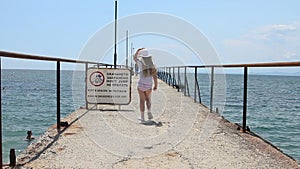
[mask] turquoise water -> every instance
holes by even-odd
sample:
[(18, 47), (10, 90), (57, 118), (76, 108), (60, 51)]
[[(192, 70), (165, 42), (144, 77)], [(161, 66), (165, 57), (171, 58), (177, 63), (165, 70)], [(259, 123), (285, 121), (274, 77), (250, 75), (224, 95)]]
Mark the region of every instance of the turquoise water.
[[(249, 96), (247, 115), (248, 120), (247, 122), (251, 129), (267, 140), (271, 142), (285, 152), (299, 161), (300, 161), (300, 84), (300, 76), (250, 76), (249, 81), (248, 98)], [(232, 111), (229, 105), (224, 114), (228, 114)], [(234, 79), (229, 82), (233, 83)], [(236, 117), (232, 116), (232, 120)]]
[[(56, 123), (56, 72), (43, 70), (2, 70), (2, 114), (3, 136), (3, 161), (8, 162), (9, 148), (15, 148), (17, 153), (25, 149), (31, 143), (25, 140), (27, 130), (32, 130), (34, 136), (37, 137), (43, 134), (48, 127)], [(300, 77), (284, 76), (266, 76), (250, 75), (248, 87), (248, 119), (247, 124), (251, 130), (255, 132), (278, 147), (285, 153), (300, 161), (300, 84)], [(84, 97), (84, 75), (81, 71), (74, 81), (78, 85), (76, 88), (72, 87), (73, 75), (73, 71), (62, 71), (61, 78), (61, 116), (63, 117), (85, 104)], [(242, 123), (243, 75), (226, 75), (226, 97), (225, 108), (222, 114), (226, 118), (232, 122)], [(210, 82), (208, 75), (199, 74), (198, 78), (200, 83), (201, 97), (203, 103), (209, 106)], [(193, 87), (194, 85), (193, 76), (191, 76), (189, 82), (191, 96), (193, 93)], [(75, 102), (72, 97), (76, 97)]]
[[(3, 138), (3, 163), (7, 162), (9, 159), (9, 148), (15, 148), (17, 154), (28, 146), (31, 142), (26, 141), (27, 130), (32, 130), (34, 136), (37, 137), (43, 134), (47, 128), (56, 123), (56, 71), (38, 70), (2, 70), (2, 116)], [(61, 76), (61, 117), (63, 117), (77, 109), (81, 106), (85, 104), (84, 99), (84, 88), (78, 89), (72, 88), (73, 71), (62, 71)], [(82, 95), (76, 97), (81, 97), (82, 103), (74, 102), (73, 99), (72, 94), (76, 90), (81, 90)], [(78, 83), (84, 83), (83, 75), (78, 79)]]

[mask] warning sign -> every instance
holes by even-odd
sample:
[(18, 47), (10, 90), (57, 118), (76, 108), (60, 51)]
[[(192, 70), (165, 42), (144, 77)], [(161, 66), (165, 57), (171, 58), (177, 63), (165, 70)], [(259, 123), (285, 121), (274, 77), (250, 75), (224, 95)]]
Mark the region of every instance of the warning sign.
[(86, 99), (88, 103), (95, 104), (108, 104), (125, 105), (130, 103), (131, 99), (131, 77), (130, 70), (128, 69), (104, 69), (90, 68), (87, 72), (87, 80)]

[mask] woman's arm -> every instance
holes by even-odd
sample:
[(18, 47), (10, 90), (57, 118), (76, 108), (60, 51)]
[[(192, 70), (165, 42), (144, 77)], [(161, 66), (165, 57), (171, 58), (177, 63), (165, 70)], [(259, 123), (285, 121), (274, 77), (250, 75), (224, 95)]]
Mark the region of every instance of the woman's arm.
[(138, 56), (139, 51), (143, 49), (146, 49), (144, 48), (139, 48), (135, 53), (134, 57), (134, 61), (137, 62)]
[(157, 72), (155, 69), (155, 73), (153, 75), (154, 85), (153, 90), (157, 90), (158, 82)]

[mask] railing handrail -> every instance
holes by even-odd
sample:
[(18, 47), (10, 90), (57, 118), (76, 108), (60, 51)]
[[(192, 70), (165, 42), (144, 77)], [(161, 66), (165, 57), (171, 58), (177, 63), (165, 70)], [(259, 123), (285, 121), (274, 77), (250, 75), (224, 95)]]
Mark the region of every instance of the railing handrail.
[(0, 56), (5, 57), (11, 58), (24, 59), (38, 60), (47, 61), (55, 61), (71, 63), (85, 63), (96, 64), (100, 64), (104, 66), (112, 66), (112, 64), (106, 64), (92, 61), (88, 61), (78, 60), (62, 58), (54, 57), (45, 56), (29, 54), (19, 53), (14, 52), (0, 51)]
[[(242, 67), (287, 67), (300, 66), (300, 61), (294, 61), (290, 62), (271, 62), (259, 63), (239, 64), (224, 64), (208, 65), (204, 65), (198, 66), (194, 65), (184, 66), (166, 66), (166, 68), (182, 68), (186, 67), (191, 68), (206, 68), (215, 67), (232, 68), (237, 67), (235, 68)], [(104, 66), (112, 66), (112, 64), (108, 64), (91, 61), (78, 60), (62, 58), (45, 56), (38, 55), (28, 54), (13, 52), (4, 51), (0, 51), (0, 56), (11, 58), (28, 59), (38, 60), (51, 61), (56, 61), (74, 63), (83, 63), (100, 64)]]
[(290, 62), (269, 62), (257, 63), (239, 64), (225, 64), (207, 65), (203, 65), (199, 66), (195, 65), (179, 66), (163, 66), (161, 67), (170, 68), (174, 68), (172, 67), (179, 68), (186, 68), (184, 67), (193, 68), (209, 68), (214, 67), (227, 68), (231, 68), (248, 67), (289, 67), (300, 66), (300, 61), (292, 61)]
[[(184, 67), (185, 71), (185, 75), (186, 77), (186, 68), (194, 68), (195, 70), (194, 75), (195, 80), (194, 99), (196, 102), (196, 90), (200, 91), (200, 86), (196, 84), (197, 80), (197, 69), (200, 68), (209, 68), (212, 70), (211, 75), (211, 84), (210, 105), (210, 112), (214, 111), (213, 110), (213, 101), (214, 73), (214, 68), (243, 68), (244, 70), (243, 77), (244, 75), (244, 80), (243, 101), (243, 119), (242, 132), (246, 132), (247, 125), (246, 127), (247, 107), (247, 100), (248, 72), (248, 68), (261, 67), (266, 67), (264, 68), (271, 67), (293, 67), (300, 66), (300, 61), (296, 61), (292, 62), (279, 62), (259, 63), (239, 64), (234, 64), (214, 65), (190, 66), (173, 66), (159, 67), (159, 70), (163, 71), (168, 74), (168, 77), (172, 79), (176, 77), (173, 73), (173, 77), (170, 71), (168, 72), (164, 70), (169, 70), (173, 69), (173, 72), (175, 71), (174, 68), (178, 68), (178, 77), (180, 73), (179, 69)], [(185, 81), (184, 92), (186, 96), (186, 88), (189, 86), (185, 83), (188, 81), (185, 77)], [(172, 86), (177, 85), (175, 81), (175, 85), (173, 82)], [(199, 102), (201, 103), (200, 97), (199, 95)], [(167, 80), (163, 78), (162, 78), (162, 80)]]

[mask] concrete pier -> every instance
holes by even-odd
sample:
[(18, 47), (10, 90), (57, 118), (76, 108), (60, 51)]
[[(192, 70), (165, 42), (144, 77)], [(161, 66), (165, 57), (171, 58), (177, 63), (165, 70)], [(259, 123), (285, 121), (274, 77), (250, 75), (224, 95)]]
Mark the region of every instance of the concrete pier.
[(94, 169), (102, 168), (139, 169), (143, 168), (152, 169), (168, 169), (223, 168), (292, 168), (290, 169), (300, 168), (298, 162), (284, 154), (279, 150), (259, 138), (248, 133), (243, 133), (237, 129), (236, 125), (229, 122), (216, 113), (209, 113), (208, 109), (198, 103), (194, 103), (193, 99), (185, 96), (163, 82), (159, 81), (158, 90), (153, 92), (152, 99), (152, 112), (154, 117), (153, 121), (149, 121), (145, 124), (141, 124), (138, 119), (140, 116), (138, 95), (136, 89), (136, 85), (137, 77), (133, 77), (132, 92), (132, 99), (131, 104), (124, 106), (98, 105), (99, 110), (94, 110), (80, 109), (72, 113), (61, 121), (67, 121), (70, 125), (63, 129), (58, 133), (55, 126), (50, 127), (41, 138), (29, 146), (26, 151), (18, 156), (16, 163), (24, 168), (90, 168)]

